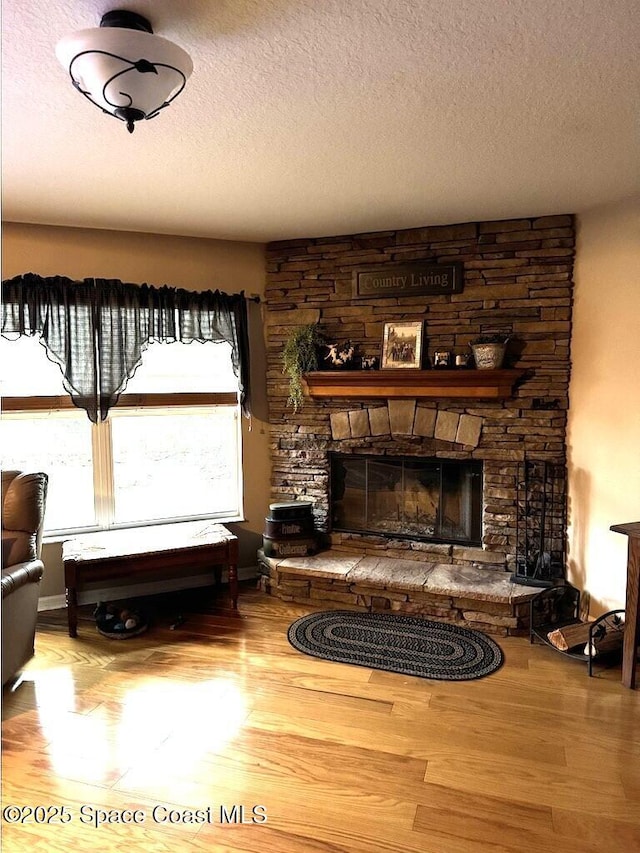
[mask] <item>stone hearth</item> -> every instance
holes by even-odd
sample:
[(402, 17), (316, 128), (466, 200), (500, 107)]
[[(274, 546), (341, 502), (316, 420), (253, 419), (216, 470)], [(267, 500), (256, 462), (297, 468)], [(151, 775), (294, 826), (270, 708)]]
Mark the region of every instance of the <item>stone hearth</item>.
[(331, 549), (315, 556), (286, 558), (270, 558), (259, 552), (262, 588), (282, 600), (334, 609), (351, 609), (370, 612), (387, 610), (408, 615), (421, 615), (503, 636), (524, 634), (528, 631), (529, 609), (528, 602), (541, 589), (514, 584), (508, 574), (474, 567), (357, 555)]

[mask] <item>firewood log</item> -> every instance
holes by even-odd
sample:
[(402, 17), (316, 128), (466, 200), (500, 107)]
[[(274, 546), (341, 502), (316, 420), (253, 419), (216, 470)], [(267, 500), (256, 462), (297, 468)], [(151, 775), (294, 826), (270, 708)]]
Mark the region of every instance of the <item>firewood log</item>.
[(623, 642), (624, 632), (621, 627), (615, 628), (608, 626), (608, 630), (600, 632), (596, 631), (594, 634), (590, 649), (588, 641), (584, 648), (584, 654), (588, 655), (595, 656), (616, 650), (622, 647)]
[(589, 629), (593, 622), (585, 622), (583, 623), (577, 623), (558, 628), (548, 633), (547, 637), (550, 643), (558, 649), (562, 651), (567, 651), (588, 641), (589, 637)]

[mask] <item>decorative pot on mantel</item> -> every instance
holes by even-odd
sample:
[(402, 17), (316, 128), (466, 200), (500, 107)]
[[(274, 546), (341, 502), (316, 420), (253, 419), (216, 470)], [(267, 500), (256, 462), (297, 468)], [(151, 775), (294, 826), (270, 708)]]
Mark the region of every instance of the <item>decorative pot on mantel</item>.
[(475, 363), (477, 369), (499, 369), (503, 366), (508, 341), (508, 337), (488, 337), (484, 338), (480, 338), (469, 344), (472, 350)]

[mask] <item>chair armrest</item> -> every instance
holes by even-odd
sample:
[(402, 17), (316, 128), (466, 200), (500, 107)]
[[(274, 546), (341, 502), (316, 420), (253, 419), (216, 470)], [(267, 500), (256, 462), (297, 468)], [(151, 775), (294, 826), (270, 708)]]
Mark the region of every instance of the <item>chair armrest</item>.
[(40, 560), (33, 560), (15, 564), (2, 570), (2, 577), (1, 582), (3, 599), (21, 587), (29, 583), (36, 583), (40, 581), (43, 575), (44, 569), (44, 563)]

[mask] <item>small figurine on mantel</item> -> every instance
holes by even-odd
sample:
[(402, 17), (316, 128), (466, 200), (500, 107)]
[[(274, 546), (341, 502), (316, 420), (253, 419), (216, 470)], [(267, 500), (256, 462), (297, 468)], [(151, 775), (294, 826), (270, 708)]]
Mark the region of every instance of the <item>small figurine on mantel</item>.
[(434, 368), (449, 368), (451, 363), (451, 353), (448, 351), (437, 351), (434, 353), (433, 364)]
[(331, 368), (353, 368), (356, 351), (355, 346), (349, 341), (342, 343), (328, 343), (326, 346), (327, 353), (323, 359), (328, 362)]
[(361, 360), (361, 368), (364, 370), (374, 370), (378, 368), (379, 360), (378, 356), (365, 357), (363, 356)]

